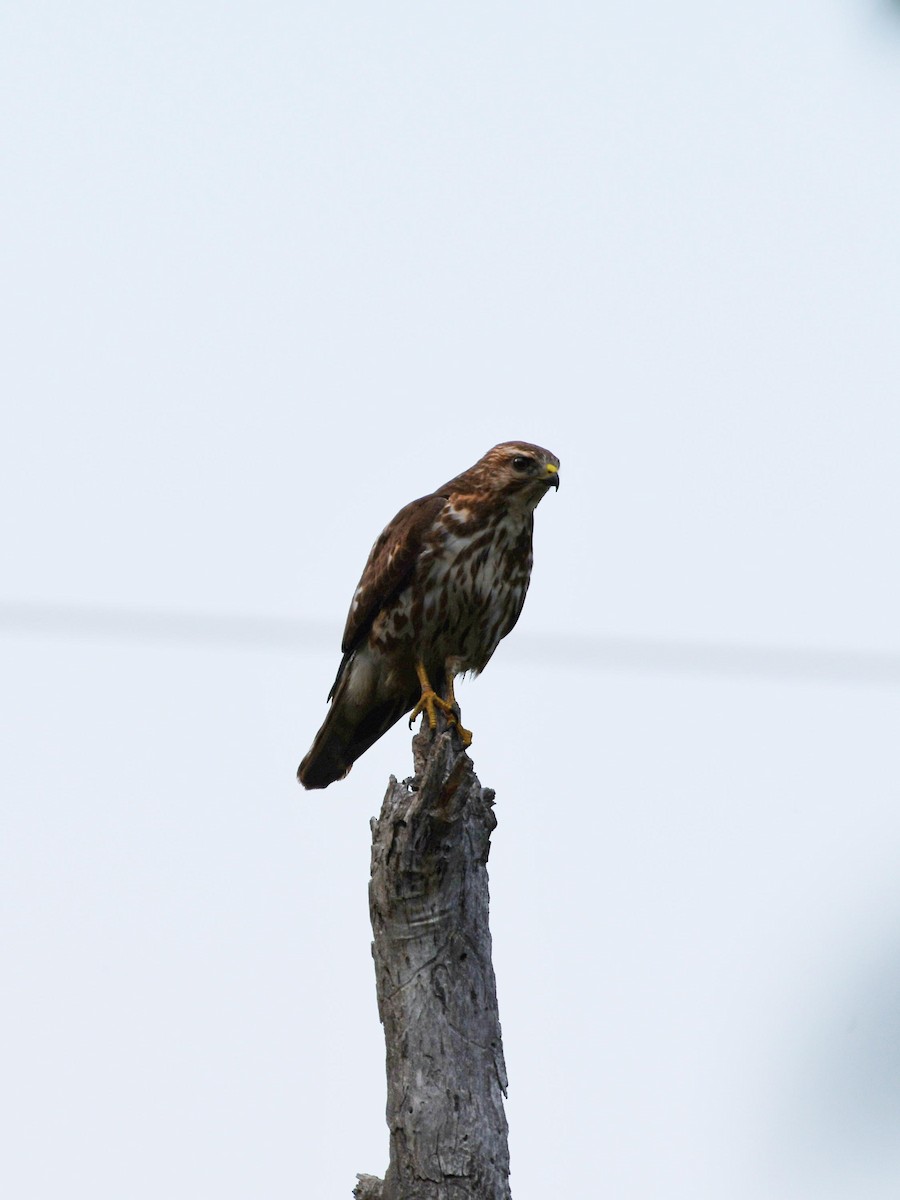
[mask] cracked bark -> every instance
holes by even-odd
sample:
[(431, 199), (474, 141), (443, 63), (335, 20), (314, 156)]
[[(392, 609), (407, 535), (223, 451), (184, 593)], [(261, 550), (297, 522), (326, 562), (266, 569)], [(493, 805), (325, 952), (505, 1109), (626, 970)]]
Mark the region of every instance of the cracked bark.
[(379, 1014), (385, 1030), (390, 1161), (384, 1180), (360, 1175), (353, 1195), (359, 1200), (510, 1200), (507, 1125), (503, 1104), (507, 1083), (502, 1047), (488, 920), (489, 892), (486, 866), (495, 820), (492, 791), (481, 786), (455, 732), (440, 724), (434, 734), (426, 728), (413, 739), (415, 777), (398, 783), (392, 776), (378, 820), (372, 819), (372, 861), (369, 893)]

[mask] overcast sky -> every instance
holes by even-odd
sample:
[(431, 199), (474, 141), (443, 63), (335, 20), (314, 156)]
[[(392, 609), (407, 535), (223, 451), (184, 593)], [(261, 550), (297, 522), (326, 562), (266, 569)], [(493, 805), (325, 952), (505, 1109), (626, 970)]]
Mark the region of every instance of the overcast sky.
[(480, 780), (497, 791), (498, 824), (490, 863), (495, 960), (508, 1070), (514, 1198), (600, 1195), (638, 1200), (882, 1200), (900, 1188), (900, 571), (896, 544), (900, 491), (900, 9), (886, 0), (510, 4), (48, 3), (10, 6), (0, 20), (3, 326), (0, 501), (6, 514), (0, 615), (2, 1054), (0, 1192), (18, 1200), (348, 1198), (357, 1170), (381, 1174), (387, 1162), (383, 1065), (368, 928), (369, 826), (390, 776), (410, 771), (409, 732), (400, 724), (327, 793), (303, 794), (293, 775), (324, 715), (348, 604), (371, 543), (390, 516), (506, 439), (534, 440), (560, 456), (562, 486), (536, 512), (535, 572), (521, 623), (481, 678), (458, 689)]

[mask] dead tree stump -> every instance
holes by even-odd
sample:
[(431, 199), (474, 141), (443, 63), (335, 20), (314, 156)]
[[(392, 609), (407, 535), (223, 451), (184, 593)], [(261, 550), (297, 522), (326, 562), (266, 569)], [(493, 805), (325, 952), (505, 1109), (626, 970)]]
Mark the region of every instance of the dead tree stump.
[(486, 865), (496, 820), (492, 810), (494, 793), (482, 787), (456, 733), (440, 724), (436, 732), (423, 731), (413, 739), (415, 777), (398, 783), (392, 776), (378, 820), (373, 820), (370, 901), (378, 1008), (385, 1033), (390, 1160), (384, 1181), (361, 1175), (354, 1193), (358, 1200), (510, 1200), (507, 1124), (502, 1102), (507, 1088), (488, 923), (489, 894)]

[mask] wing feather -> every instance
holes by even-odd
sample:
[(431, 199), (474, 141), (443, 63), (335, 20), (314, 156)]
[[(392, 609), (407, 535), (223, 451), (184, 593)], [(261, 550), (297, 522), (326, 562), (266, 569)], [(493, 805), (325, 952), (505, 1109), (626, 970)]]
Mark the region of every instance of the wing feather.
[(423, 544), (424, 535), (446, 503), (446, 497), (431, 493), (406, 505), (383, 530), (373, 546), (351, 603), (341, 645), (346, 660), (368, 633), (377, 615), (410, 581)]

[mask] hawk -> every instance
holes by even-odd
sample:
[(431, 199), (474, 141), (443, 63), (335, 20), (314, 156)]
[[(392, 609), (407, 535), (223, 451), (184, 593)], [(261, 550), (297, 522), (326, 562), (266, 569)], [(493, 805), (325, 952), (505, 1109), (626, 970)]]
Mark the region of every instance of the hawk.
[(551, 452), (527, 442), (508, 442), (493, 447), (476, 464), (430, 494), (405, 505), (375, 541), (351, 604), (342, 641), (343, 657), (328, 698), (332, 706), (297, 774), (306, 789), (322, 788), (346, 776), (355, 760), (411, 709), (410, 724), (422, 712), (434, 730), (439, 709), (468, 746), (472, 735), (461, 726), (454, 695), (454, 677), (465, 672), (482, 672), (502, 638), (515, 626), (523, 605), (531, 574), (533, 511), (550, 487), (559, 488), (559, 461)]

